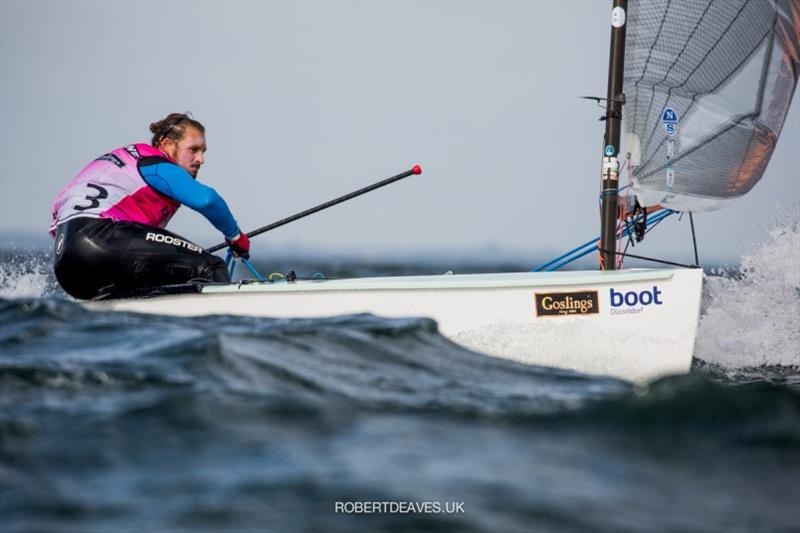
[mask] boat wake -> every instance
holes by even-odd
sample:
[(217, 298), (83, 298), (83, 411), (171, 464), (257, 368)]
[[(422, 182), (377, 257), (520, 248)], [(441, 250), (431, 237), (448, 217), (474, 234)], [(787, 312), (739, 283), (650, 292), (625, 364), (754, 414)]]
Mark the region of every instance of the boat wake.
[(800, 367), (800, 233), (797, 219), (771, 227), (767, 240), (757, 245), (752, 252), (742, 257), (740, 266), (732, 271), (718, 271), (707, 276), (704, 285), (703, 308), (695, 350), (695, 357), (722, 370), (734, 370), (766, 366)]
[(4, 251), (0, 258), (0, 298), (10, 299), (19, 298), (40, 298), (59, 294), (64, 295), (58, 287), (52, 271), (51, 260), (43, 254), (21, 253), (8, 253)]

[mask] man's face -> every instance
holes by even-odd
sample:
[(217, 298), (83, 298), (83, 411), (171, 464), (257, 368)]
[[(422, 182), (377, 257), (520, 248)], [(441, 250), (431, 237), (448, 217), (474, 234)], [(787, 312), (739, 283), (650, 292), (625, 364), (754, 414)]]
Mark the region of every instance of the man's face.
[(204, 134), (192, 127), (187, 127), (181, 140), (176, 143), (170, 140), (168, 140), (162, 144), (161, 148), (168, 155), (180, 166), (186, 169), (192, 176), (196, 178), (201, 165), (204, 164), (204, 154), (207, 149)]

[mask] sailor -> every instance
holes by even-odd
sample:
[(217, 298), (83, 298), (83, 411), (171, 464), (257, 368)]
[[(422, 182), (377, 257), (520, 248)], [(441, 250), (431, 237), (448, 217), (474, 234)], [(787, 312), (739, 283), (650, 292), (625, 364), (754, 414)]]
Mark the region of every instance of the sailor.
[(240, 229), (225, 201), (215, 190), (195, 180), (203, 163), (206, 147), (204, 126), (187, 113), (173, 113), (149, 126), (153, 135), (151, 144), (132, 144), (111, 151), (99, 157), (78, 173), (59, 194), (53, 206), (50, 233), (54, 238), (54, 267), (56, 279), (65, 291), (78, 299), (92, 299), (130, 295), (141, 289), (193, 281), (230, 282), (224, 261), (184, 238), (164, 229), (179, 207), (184, 204), (200, 213), (223, 234), (231, 250), (237, 256), (249, 258), (250, 239)]

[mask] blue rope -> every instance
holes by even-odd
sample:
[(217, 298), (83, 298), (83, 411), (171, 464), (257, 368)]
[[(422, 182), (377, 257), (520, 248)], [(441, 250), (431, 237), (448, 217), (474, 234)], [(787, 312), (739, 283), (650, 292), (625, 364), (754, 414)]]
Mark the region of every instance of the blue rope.
[(266, 278), (259, 274), (259, 273), (252, 265), (247, 259), (239, 257), (240, 261), (248, 268), (255, 279), (261, 282), (266, 281)]
[(538, 266), (531, 270), (533, 272), (543, 271), (544, 270), (551, 265), (569, 256), (574, 253), (578, 252), (584, 249), (585, 247), (590, 246), (598, 242), (601, 239), (598, 237), (591, 240), (549, 261), (548, 262)]
[[(556, 270), (589, 254), (596, 250), (595, 244), (600, 240), (599, 236), (553, 259), (530, 270), (531, 272), (552, 271)], [(647, 226), (650, 226), (677, 212), (668, 209), (655, 214), (647, 219)], [(623, 232), (623, 237), (628, 237), (631, 232), (630, 228), (626, 227)], [(641, 220), (641, 215), (637, 220)]]
[[(258, 281), (267, 281), (253, 266), (247, 259), (241, 257), (237, 257), (249, 270), (254, 278)], [(236, 264), (235, 258), (232, 253), (229, 249), (225, 259), (226, 266), (227, 266), (230, 279), (232, 280)]]
[(229, 249), (226, 256), (225, 261), (226, 265), (228, 269), (229, 277), (232, 281), (235, 268), (235, 261), (233, 261), (233, 256), (231, 250)]

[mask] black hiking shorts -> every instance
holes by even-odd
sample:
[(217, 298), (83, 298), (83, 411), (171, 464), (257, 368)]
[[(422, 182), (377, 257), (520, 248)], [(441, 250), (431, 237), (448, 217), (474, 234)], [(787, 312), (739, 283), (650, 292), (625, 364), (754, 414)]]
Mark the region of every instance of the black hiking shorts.
[(230, 282), (225, 263), (220, 257), (210, 254), (191, 242), (169, 231), (133, 222), (119, 222), (104, 218), (92, 218), (84, 217), (70, 220), (58, 226), (54, 248), (55, 263), (54, 268), (56, 278), (63, 289), (73, 297), (81, 299), (92, 299), (127, 296), (147, 288), (196, 281), (225, 283)]

